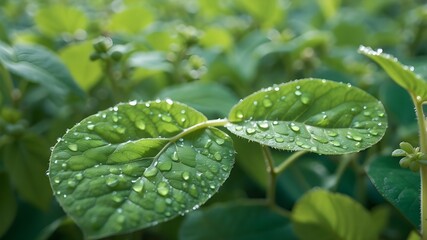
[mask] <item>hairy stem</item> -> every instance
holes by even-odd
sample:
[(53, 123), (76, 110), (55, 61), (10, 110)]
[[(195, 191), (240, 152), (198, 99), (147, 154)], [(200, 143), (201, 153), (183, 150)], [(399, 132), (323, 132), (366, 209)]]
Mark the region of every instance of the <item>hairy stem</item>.
[(267, 201), (269, 205), (273, 208), (277, 205), (275, 203), (276, 191), (276, 177), (277, 177), (276, 173), (274, 169), (274, 165), (273, 160), (270, 149), (267, 146), (263, 145), (262, 148), (263, 153), (267, 171), (269, 176), (267, 190)]
[[(427, 182), (427, 165), (421, 164), (420, 168), (421, 186), (421, 232), (423, 240), (427, 240)], [(420, 151), (425, 154), (427, 154), (427, 139), (426, 118), (423, 111), (423, 102), (419, 101), (416, 96), (411, 94), (415, 107), (418, 122), (419, 132), (419, 137)]]

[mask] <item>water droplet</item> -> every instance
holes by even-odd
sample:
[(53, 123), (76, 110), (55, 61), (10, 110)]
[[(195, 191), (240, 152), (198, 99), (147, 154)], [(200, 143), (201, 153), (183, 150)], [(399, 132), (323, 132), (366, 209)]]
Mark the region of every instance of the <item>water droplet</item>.
[(301, 102), (304, 104), (309, 104), (311, 100), (311, 98), (307, 95), (302, 95), (301, 98)]
[(133, 101), (129, 101), (129, 105), (134, 106), (137, 104), (137, 100), (131, 100)]
[(369, 111), (365, 111), (364, 110), (363, 115), (369, 117), (367, 116), (371, 116), (371, 112)]
[(135, 123), (135, 125), (138, 129), (143, 130), (145, 130), (146, 126), (144, 122), (141, 120), (137, 120)]
[(221, 138), (218, 138), (215, 140), (218, 145), (221, 145), (225, 143), (225, 140)]
[(182, 123), (186, 121), (186, 117), (185, 119), (184, 117), (180, 119)]
[(54, 183), (59, 184), (61, 181), (62, 180), (58, 177), (55, 177), (54, 179)]
[(195, 185), (194, 184), (190, 186), (189, 190), (189, 194), (194, 197), (197, 198), (199, 194), (197, 189)]
[(172, 100), (168, 98), (168, 99), (165, 100), (167, 104), (172, 105), (173, 104), (173, 100)]
[(263, 98), (263, 106), (267, 108), (271, 107), (273, 104), (271, 100), (269, 98), (265, 98), (264, 100)]
[(338, 133), (334, 131), (330, 130), (328, 132), (327, 130), (327, 135), (331, 137), (334, 137), (338, 136)]
[(117, 178), (113, 177), (109, 177), (108, 179), (107, 177), (106, 183), (109, 187), (113, 187), (117, 186), (119, 182)]
[(255, 100), (253, 103), (254, 106), (257, 106), (258, 104), (257, 100), (256, 102)]
[(116, 130), (118, 133), (123, 134), (126, 132), (126, 128), (122, 127), (117, 127)]
[(62, 163), (61, 167), (65, 169), (67, 167), (67, 163)]
[(120, 203), (125, 199), (119, 195), (113, 195), (112, 200), (117, 203)]
[(370, 130), (369, 129), (369, 133), (374, 136), (376, 136), (380, 133), (376, 130), (374, 129)]
[(69, 144), (68, 146), (69, 150), (73, 151), (77, 151), (78, 149), (78, 148), (77, 144)]
[(146, 102), (148, 103), (145, 103), (145, 105), (148, 109), (150, 107), (150, 103)]
[(87, 127), (88, 130), (92, 130), (96, 127), (95, 126), (94, 124), (91, 124), (87, 125)]
[(280, 137), (276, 137), (278, 138), (275, 138), (275, 141), (278, 143), (283, 143), (284, 142), (284, 138)]
[(244, 116), (242, 112), (240, 110), (236, 112), (236, 117), (239, 119), (243, 119)]
[(302, 94), (302, 92), (298, 90), (297, 90), (293, 93), (297, 96), (301, 96)]
[(82, 181), (83, 177), (82, 173), (78, 173), (75, 175), (75, 179), (80, 181), (81, 179)]
[(162, 196), (167, 196), (169, 192), (169, 188), (167, 183), (165, 182), (160, 182), (157, 188), (157, 192)]
[(205, 148), (207, 149), (210, 148), (211, 144), (212, 146), (212, 141), (209, 139), (208, 139), (205, 144), (204, 147)]
[(118, 122), (118, 120), (119, 120), (117, 115), (113, 115), (112, 118), (113, 122)]
[(151, 177), (155, 176), (158, 172), (158, 169), (155, 167), (150, 167), (146, 169), (143, 174), (146, 177)]
[(342, 145), (337, 141), (333, 140), (335, 141), (331, 141), (331, 143), (332, 145), (338, 147)]
[(113, 111), (117, 112), (118, 111), (118, 107), (116, 106), (114, 106), (113, 109)]
[(144, 183), (143, 181), (139, 181), (135, 183), (132, 187), (132, 189), (136, 192), (141, 193), (144, 187)]
[(185, 180), (189, 180), (190, 176), (190, 173), (185, 171), (186, 172), (184, 172), (181, 174), (183, 179)]
[(253, 134), (257, 131), (253, 128), (247, 128), (246, 131), (247, 134)]
[(71, 188), (75, 188), (77, 186), (77, 182), (74, 180), (68, 180), (67, 185)]
[(294, 123), (290, 123), (290, 127), (292, 131), (297, 132), (301, 131), (300, 130), (300, 128), (296, 125)]
[(166, 122), (171, 122), (172, 120), (171, 116), (167, 115), (162, 115), (161, 119)]
[(215, 160), (220, 161), (222, 158), (221, 154), (218, 152), (217, 151), (214, 155)]
[(260, 122), (262, 123), (258, 123), (259, 128), (264, 129), (265, 130), (269, 128), (269, 124), (266, 122)]
[(170, 171), (172, 167), (172, 163), (170, 161), (166, 161), (164, 162), (160, 162), (157, 166), (157, 168), (161, 171)]
[(179, 160), (178, 155), (176, 151), (174, 151), (171, 157), (173, 161), (178, 161)]

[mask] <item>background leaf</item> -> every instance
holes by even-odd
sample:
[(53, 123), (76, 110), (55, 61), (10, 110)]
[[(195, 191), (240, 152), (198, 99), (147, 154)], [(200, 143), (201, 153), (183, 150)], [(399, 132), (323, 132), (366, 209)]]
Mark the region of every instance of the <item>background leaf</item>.
[(90, 60), (90, 56), (93, 51), (93, 47), (91, 42), (87, 41), (88, 42), (84, 42), (72, 45), (69, 45), (62, 49), (59, 55), (61, 59), (64, 63), (78, 84), (83, 90), (88, 91), (97, 83), (100, 78), (102, 71), (100, 64), (96, 62)]
[(257, 92), (247, 97), (233, 107), (229, 115), (230, 123), (226, 126), (230, 131), (237, 135), (275, 148), (295, 151), (306, 150), (322, 154), (341, 154), (360, 151), (378, 142), (384, 134), (387, 126), (385, 111), (381, 103), (369, 94), (357, 88), (341, 83), (317, 79), (303, 79), (267, 88)]
[(289, 220), (265, 205), (254, 202), (245, 202), (233, 202), (222, 204), (217, 204), (211, 207), (193, 212), (187, 216), (181, 227), (179, 237), (186, 240), (196, 240), (200, 239), (209, 240), (215, 240), (219, 239), (226, 240), (246, 240), (269, 239), (273, 240), (278, 239), (296, 239), (292, 232)]
[(305, 194), (296, 204), (292, 212), (292, 220), (295, 232), (300, 239), (320, 239), (342, 239), (351, 240), (378, 239), (380, 230), (376, 228), (377, 225), (373, 224), (373, 219), (370, 213), (361, 205), (349, 197), (341, 194), (328, 192), (324, 190), (316, 189)]
[(15, 217), (17, 209), (17, 204), (15, 200), (14, 194), (8, 177), (6, 173), (2, 172), (0, 172), (0, 210), (2, 217), (1, 215), (0, 222), (0, 237), (2, 237), (11, 225)]
[(395, 82), (412, 94), (420, 98), (419, 101), (427, 101), (427, 82), (418, 75), (414, 73), (414, 68), (402, 64), (394, 57), (388, 54), (383, 54), (381, 48), (375, 51), (368, 47), (361, 46), (359, 49), (359, 52), (366, 56), (367, 56), (379, 64)]
[(48, 89), (53, 93), (57, 95), (62, 95), (66, 93), (71, 92), (81, 96), (84, 94), (81, 89), (77, 86), (69, 72), (57, 56), (52, 53), (48, 50), (40, 46), (35, 46), (17, 45), (12, 48), (0, 43), (0, 60), (8, 71), (26, 80), (40, 84)]
[(400, 167), (398, 158), (388, 157), (379, 157), (371, 163), (368, 169), (368, 175), (380, 194), (392, 204), (416, 227), (420, 226), (420, 183), (420, 178), (419, 174)]
[(238, 102), (238, 98), (224, 86), (216, 83), (212, 83), (194, 82), (196, 83), (191, 83), (168, 88), (164, 89), (159, 95), (159, 98), (163, 99), (168, 98), (184, 103), (202, 112), (212, 118), (219, 117), (223, 117), (227, 116), (232, 106), (237, 102)]
[(87, 118), (68, 131), (54, 147), (50, 162), (50, 181), (56, 197), (64, 209), (77, 223), (89, 237), (98, 237), (127, 232), (157, 224), (197, 208), (213, 195), (228, 177), (234, 162), (234, 151), (230, 137), (215, 128), (207, 128), (190, 133), (178, 139), (171, 138), (206, 119), (202, 114), (184, 105), (169, 100), (159, 101), (154, 102), (121, 104)]
[(46, 174), (48, 164), (49, 152), (49, 147), (45, 140), (37, 135), (27, 134), (18, 141), (15, 141), (10, 144), (3, 147), (2, 150), (5, 167), (8, 173), (12, 183), (21, 197), (26, 201), (43, 210), (47, 210), (48, 207), (52, 198), (52, 194)]
[(73, 35), (79, 30), (84, 31), (89, 20), (86, 17), (84, 12), (76, 8), (71, 6), (59, 5), (51, 5), (40, 9), (36, 14), (34, 18), (36, 24), (40, 31), (49, 36), (57, 36), (61, 34), (67, 33)]
[(113, 15), (110, 20), (108, 27), (109, 31), (120, 32), (130, 34), (134, 34), (138, 33), (142, 31), (154, 21), (154, 17), (152, 13), (148, 9), (144, 7), (135, 7), (135, 6), (126, 9)]

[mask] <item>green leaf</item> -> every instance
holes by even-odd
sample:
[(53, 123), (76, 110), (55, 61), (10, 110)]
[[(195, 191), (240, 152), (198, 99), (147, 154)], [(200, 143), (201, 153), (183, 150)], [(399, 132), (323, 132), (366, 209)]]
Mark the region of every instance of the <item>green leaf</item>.
[(222, 28), (214, 27), (210, 27), (205, 30), (200, 40), (202, 46), (209, 48), (212, 47), (217, 47), (223, 50), (226, 50), (231, 48), (233, 44), (233, 39), (229, 32), (225, 30)]
[(360, 204), (349, 197), (338, 193), (331, 193), (324, 190), (317, 189), (309, 192), (300, 199), (295, 206), (292, 213), (292, 219), (295, 232), (300, 239), (316, 239), (320, 240), (335, 239), (357, 240), (372, 239), (378, 239), (379, 235), (379, 230), (373, 223), (373, 219), (370, 213)]
[(131, 7), (133, 8), (128, 8), (120, 12), (113, 15), (110, 20), (108, 27), (109, 30), (115, 32), (121, 32), (129, 34), (136, 34), (142, 31), (147, 27), (154, 21), (154, 17), (152, 13), (146, 8), (142, 7)]
[(420, 226), (420, 177), (418, 173), (415, 173), (407, 169), (404, 169), (399, 166), (399, 159), (391, 157), (379, 157), (372, 162), (369, 167), (367, 172), (369, 177), (381, 195), (393, 205), (416, 227)]
[(52, 5), (40, 9), (34, 17), (35, 22), (40, 31), (47, 35), (52, 37), (57, 36), (61, 34), (67, 33), (72, 35), (77, 34), (77, 31), (82, 31), (86, 28), (88, 20), (83, 11), (71, 6), (59, 5)]
[(194, 83), (185, 84), (173, 87), (167, 88), (159, 94), (159, 98), (163, 99), (168, 98), (187, 104), (192, 107), (204, 113), (204, 114), (216, 117), (226, 117), (232, 107), (239, 100), (230, 90), (219, 84), (213, 83), (194, 82)]
[(71, 73), (74, 78), (77, 82), (80, 87), (86, 91), (88, 91), (97, 83), (100, 78), (102, 71), (101, 67), (98, 62), (94, 62), (90, 60), (90, 56), (93, 51), (93, 44), (90, 42), (85, 42), (76, 44), (73, 45), (69, 45), (62, 49), (60, 53), (60, 57)]
[(0, 61), (6, 68), (10, 72), (26, 80), (40, 84), (48, 89), (57, 95), (62, 95), (71, 91), (78, 95), (83, 96), (83, 92), (76, 84), (67, 69), (62, 63), (58, 57), (48, 50), (40, 46), (32, 46), (18, 45), (13, 47), (13, 48), (0, 43)]
[(305, 150), (323, 154), (341, 154), (360, 151), (378, 142), (384, 134), (387, 126), (387, 118), (382, 104), (369, 94), (355, 87), (345, 84), (319, 79), (303, 79), (267, 88), (257, 92), (247, 97), (233, 107), (229, 115), (230, 123), (226, 126), (230, 131), (241, 137), (275, 148), (294, 151)]
[(375, 51), (368, 47), (362, 46), (359, 48), (359, 52), (364, 55), (367, 56), (379, 64), (395, 82), (408, 91), (411, 95), (415, 95), (418, 101), (427, 101), (427, 82), (418, 75), (414, 73), (413, 67), (403, 65), (394, 57), (388, 54), (382, 53), (381, 48)]
[(265, 205), (254, 202), (231, 202), (233, 203), (217, 204), (209, 208), (196, 211), (188, 215), (181, 226), (179, 237), (186, 240), (196, 240), (200, 239), (209, 240), (215, 240), (219, 239), (226, 240), (234, 240), (283, 239), (295, 239), (292, 233), (289, 220)]
[(50, 181), (56, 197), (63, 208), (83, 230), (88, 237), (95, 238), (128, 232), (154, 225), (195, 209), (209, 199), (228, 177), (234, 162), (234, 151), (230, 137), (213, 127), (201, 128), (193, 125), (204, 123), (207, 119), (199, 112), (182, 104), (170, 100), (162, 101), (158, 100), (153, 102), (139, 103), (134, 101), (116, 106), (88, 117), (69, 130), (55, 146), (50, 159)]
[(0, 174), (0, 210), (2, 217), (1, 215), (0, 222), (0, 238), (4, 235), (11, 225), (14, 219), (16, 214), (17, 206), (13, 192), (11, 188), (10, 182), (6, 173), (2, 172)]
[(17, 141), (15, 141), (8, 145), (4, 146), (2, 150), (5, 167), (13, 185), (21, 197), (26, 201), (43, 210), (47, 210), (52, 198), (52, 193), (49, 184), (48, 179), (45, 174), (48, 166), (49, 148), (45, 140), (39, 136), (31, 134), (28, 134)]
[(282, 19), (285, 12), (286, 12), (282, 3), (278, 0), (274, 0), (254, 1), (239, 0), (238, 3), (240, 5), (250, 14), (257, 20), (262, 23), (263, 26), (268, 27), (272, 26)]

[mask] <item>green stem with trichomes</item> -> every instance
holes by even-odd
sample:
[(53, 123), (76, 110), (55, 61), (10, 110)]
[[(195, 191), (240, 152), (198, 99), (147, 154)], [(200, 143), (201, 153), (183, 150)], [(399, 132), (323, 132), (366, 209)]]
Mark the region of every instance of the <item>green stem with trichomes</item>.
[[(420, 167), (421, 187), (421, 232), (423, 240), (427, 240), (427, 182), (427, 165), (421, 163)], [(423, 102), (417, 99), (417, 97), (411, 94), (415, 107), (419, 130), (419, 137), (420, 151), (425, 154), (427, 154), (427, 127), (426, 118), (424, 114), (423, 107)]]
[(274, 170), (274, 164), (270, 149), (266, 146), (262, 144), (262, 149), (268, 175), (269, 176), (267, 190), (267, 202), (271, 207), (275, 207), (276, 183), (276, 178), (277, 176), (275, 171)]

